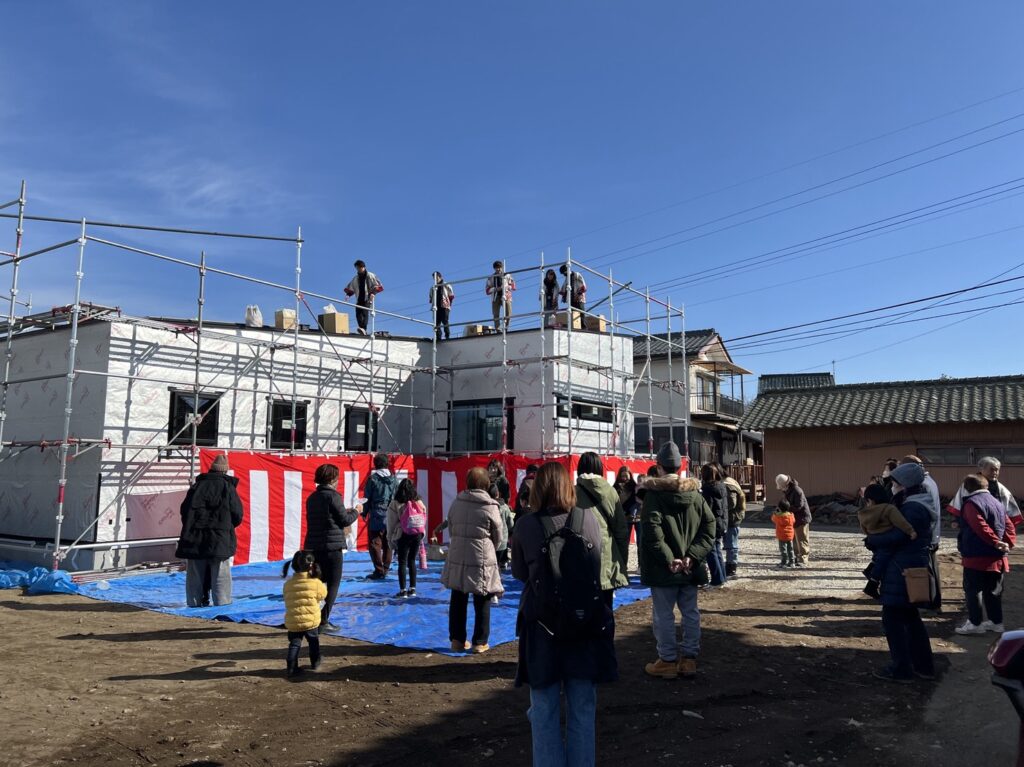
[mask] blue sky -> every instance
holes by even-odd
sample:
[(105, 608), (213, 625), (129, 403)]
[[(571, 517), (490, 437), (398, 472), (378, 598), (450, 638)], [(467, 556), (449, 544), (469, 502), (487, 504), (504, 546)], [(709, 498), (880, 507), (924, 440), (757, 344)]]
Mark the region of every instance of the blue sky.
[[(1019, 38), (1024, 6), (1012, 2), (809, 2), (320, 3), (23, 3), (4, 8), (5, 40), (0, 56), (0, 203), (15, 197), (22, 177), (29, 181), (29, 213), (287, 235), (303, 227), (303, 285), (339, 296), (356, 257), (365, 259), (386, 284), (379, 308), (426, 315), (429, 273), (437, 267), (454, 279), (486, 272), (497, 257), (514, 268), (564, 258), (566, 246), (580, 259), (686, 305), (688, 327), (715, 327), (732, 338), (1024, 274), (1021, 180), (974, 197), (962, 197), (1024, 175), (1024, 104)], [(928, 317), (1022, 300), (1024, 291), (985, 299), (995, 288), (952, 299), (970, 302), (930, 308), (892, 325), (850, 335), (803, 338), (772, 346), (734, 345), (734, 358), (759, 373), (835, 368), (841, 381), (1019, 373), (1024, 303), (983, 313)], [(195, 273), (89, 244), (83, 296), (139, 314), (194, 315)], [(97, 235), (192, 260), (205, 248), (211, 264), (292, 284), (295, 250), (281, 244), (96, 231)], [(26, 263), (22, 289), (40, 309), (70, 301), (72, 250)], [(247, 303), (259, 303), (268, 317), (288, 295), (212, 278), (207, 317), (240, 321)], [(955, 198), (963, 205), (823, 249), (785, 250), (836, 233)], [(490, 312), (479, 283), (457, 286), (456, 319), (481, 319)], [(73, 236), (64, 228), (29, 222), (25, 247), (30, 250)], [(794, 256), (742, 269), (722, 266), (763, 254)], [(638, 301), (617, 302), (621, 321), (641, 315)], [(0, 220), (0, 250), (13, 247), (13, 225)], [(516, 298), (524, 309), (536, 293), (532, 275)], [(381, 327), (408, 333), (408, 324), (382, 321)], [(591, 280), (592, 301), (607, 292)]]

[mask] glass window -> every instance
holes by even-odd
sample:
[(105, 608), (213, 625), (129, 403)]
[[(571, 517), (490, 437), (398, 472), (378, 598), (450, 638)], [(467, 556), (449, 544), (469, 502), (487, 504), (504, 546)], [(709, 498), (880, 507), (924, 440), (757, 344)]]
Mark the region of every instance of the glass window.
[[(271, 401), (268, 413), (270, 434), (269, 447), (273, 449), (291, 449), (294, 441), (295, 448), (305, 449), (306, 441), (307, 402), (295, 402), (295, 420), (293, 425), (292, 418), (292, 401)], [(291, 435), (294, 428), (294, 439)]]
[[(574, 419), (610, 423), (614, 422), (614, 406), (602, 403), (574, 399), (572, 407)], [(558, 396), (557, 415), (560, 418), (568, 418), (567, 398)]]
[[(370, 408), (347, 405), (345, 420), (345, 450), (352, 452), (376, 452), (378, 444), (378, 418), (376, 413), (371, 414)], [(371, 422), (373, 435), (372, 447), (369, 440)]]
[(952, 447), (919, 448), (917, 455), (927, 464), (957, 466), (973, 466), (970, 447), (964, 446)]
[[(498, 451), (502, 449), (502, 405), (500, 399), (492, 400), (460, 401), (451, 403), (449, 413), (449, 452), (456, 452)], [(507, 430), (506, 449), (514, 449), (514, 399), (510, 398), (506, 402), (506, 412)]]
[[(1002, 463), (1012, 465), (1024, 465), (1024, 446), (1015, 446), (1013, 447), (1007, 447), (1002, 449)], [(978, 454), (979, 458), (984, 456)]]
[[(193, 392), (170, 391), (170, 404), (168, 445), (192, 445), (192, 423), (196, 398)], [(196, 432), (196, 445), (208, 447), (216, 446), (219, 432), (219, 400), (220, 394), (200, 393), (198, 397), (198, 416)]]

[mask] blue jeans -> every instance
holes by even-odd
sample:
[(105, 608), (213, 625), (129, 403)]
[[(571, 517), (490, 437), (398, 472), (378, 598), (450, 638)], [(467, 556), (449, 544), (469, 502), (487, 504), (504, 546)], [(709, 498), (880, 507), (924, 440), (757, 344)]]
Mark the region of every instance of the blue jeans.
[[(534, 767), (593, 767), (596, 759), (595, 744), (596, 686), (591, 680), (570, 679), (541, 688), (531, 687), (528, 717), (531, 724)], [(564, 688), (566, 703), (566, 725), (564, 739), (560, 722), (561, 694)]]
[(728, 527), (724, 540), (724, 546), (726, 554), (726, 560), (727, 564), (738, 565), (739, 539), (740, 528), (738, 526)]
[(711, 581), (711, 585), (716, 586), (725, 583), (727, 579), (723, 560), (722, 547), (722, 539), (717, 537), (714, 543), (714, 547), (710, 552), (706, 560), (710, 571)]
[[(701, 633), (698, 605), (698, 590), (696, 586), (668, 586), (666, 587), (651, 587), (653, 615), (652, 624), (659, 658), (670, 662), (678, 660), (680, 656), (686, 658), (695, 658), (699, 656)], [(675, 614), (675, 607), (678, 607), (681, 615), (682, 641), (677, 641)]]

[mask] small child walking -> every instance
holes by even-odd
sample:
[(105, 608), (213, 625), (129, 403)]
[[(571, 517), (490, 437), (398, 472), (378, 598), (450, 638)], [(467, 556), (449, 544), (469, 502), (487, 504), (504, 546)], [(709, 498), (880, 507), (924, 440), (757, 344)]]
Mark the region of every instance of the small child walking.
[(498, 564), (501, 569), (507, 570), (510, 566), (510, 550), (509, 546), (511, 531), (514, 525), (514, 516), (509, 506), (500, 496), (500, 491), (497, 484), (491, 484), (489, 488), (489, 495), (498, 502), (500, 516), (503, 524), (501, 541), (495, 550)]
[[(890, 503), (891, 495), (882, 483), (873, 483), (866, 486), (863, 493), (865, 506), (856, 513), (862, 532), (866, 535), (888, 532), (896, 527), (905, 533), (913, 540), (917, 538), (917, 533), (895, 505)], [(869, 580), (863, 589), (864, 593), (875, 598), (880, 598), (880, 578), (888, 564), (888, 557), (880, 561), (877, 554), (863, 572)]]
[(416, 597), (417, 560), (427, 525), (427, 511), (414, 483), (406, 478), (400, 482), (387, 512), (387, 536), (397, 555), (399, 588), (396, 598)]
[(321, 620), (321, 603), (327, 598), (327, 587), (320, 578), (320, 573), (313, 552), (301, 550), (296, 552), (291, 561), (284, 566), (282, 577), (287, 577), (290, 568), (293, 572), (292, 577), (288, 579), (283, 588), (285, 608), (285, 626), (288, 632), (287, 675), (293, 677), (302, 673), (298, 660), (303, 638), (308, 641), (311, 667), (314, 671), (321, 666), (321, 657), (318, 630)]
[(772, 515), (772, 520), (775, 526), (775, 532), (779, 547), (781, 559), (778, 568), (795, 567), (794, 541), (795, 535), (795, 516), (790, 510), (790, 503), (783, 499), (778, 502), (777, 508)]

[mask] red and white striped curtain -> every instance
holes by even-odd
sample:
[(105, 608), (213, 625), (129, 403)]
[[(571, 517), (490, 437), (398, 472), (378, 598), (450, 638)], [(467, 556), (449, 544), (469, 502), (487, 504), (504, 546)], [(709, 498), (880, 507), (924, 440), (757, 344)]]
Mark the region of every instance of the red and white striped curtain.
[[(354, 506), (363, 495), (363, 485), (372, 468), (373, 456), (366, 454), (347, 455), (293, 456), (205, 449), (200, 454), (201, 469), (207, 472), (216, 455), (227, 454), (231, 473), (239, 479), (238, 490), (245, 512), (244, 520), (237, 530), (238, 543), (235, 564), (289, 559), (302, 545), (305, 534), (305, 499), (315, 488), (314, 475), (317, 467), (326, 463), (336, 465), (340, 472), (338, 490), (348, 507)], [(504, 465), (512, 490), (512, 503), (528, 466), (538, 459), (511, 454), (444, 459), (423, 456), (391, 455), (391, 468), (398, 477), (413, 479), (427, 504), (429, 525), (431, 529), (444, 519), (452, 502), (465, 485), (466, 474), (473, 467), (487, 465), (492, 458), (497, 458)], [(612, 482), (620, 466), (626, 465), (636, 474), (643, 474), (652, 462), (609, 457), (603, 459), (608, 480)], [(357, 549), (364, 550), (367, 544), (366, 531), (361, 519), (356, 522), (355, 538)], [(576, 456), (556, 459), (575, 474)]]

